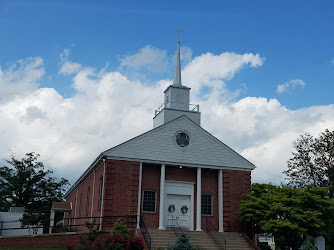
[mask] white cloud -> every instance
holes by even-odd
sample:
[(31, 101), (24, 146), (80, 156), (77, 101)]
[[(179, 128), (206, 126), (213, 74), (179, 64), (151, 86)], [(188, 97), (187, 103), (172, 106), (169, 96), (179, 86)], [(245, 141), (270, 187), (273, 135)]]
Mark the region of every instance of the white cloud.
[(60, 55), (60, 59), (61, 67), (58, 73), (64, 75), (70, 75), (78, 72), (82, 67), (82, 65), (81, 64), (69, 61), (69, 57), (70, 51), (69, 49), (64, 49), (64, 50)]
[[(234, 74), (246, 66), (255, 67), (261, 66), (264, 60), (257, 54), (252, 54), (250, 53), (241, 55), (227, 52), (219, 55), (215, 55), (208, 53), (202, 55), (195, 58), (185, 66), (182, 72), (182, 82), (183, 84), (192, 88), (192, 96), (196, 101), (200, 100), (204, 91), (205, 99), (209, 99), (214, 100), (218, 103), (231, 100), (238, 96), (244, 87), (240, 90), (233, 92), (229, 91), (224, 81), (233, 78)], [(211, 92), (207, 93), (206, 89), (211, 89)]]
[(331, 65), (332, 63), (334, 66), (334, 57), (331, 61)]
[(59, 57), (60, 57), (61, 64), (62, 63), (63, 63), (67, 61), (69, 57), (70, 51), (69, 49), (64, 49), (62, 53), (61, 53)]
[(43, 66), (43, 59), (39, 57), (29, 58), (23, 60), (19, 60), (11, 65), (3, 71), (0, 65), (0, 103), (5, 100), (9, 100), (19, 95), (28, 93), (36, 89), (39, 85), (39, 81), (45, 73)]
[(165, 50), (161, 50), (148, 45), (143, 48), (140, 49), (139, 52), (133, 55), (127, 56), (121, 60), (121, 68), (126, 68), (139, 70), (142, 69), (147, 69), (154, 73), (158, 73), (165, 72), (168, 68), (167, 58), (167, 54)]
[(286, 161), (293, 155), (289, 152), (293, 151), (292, 142), (300, 135), (308, 132), (316, 136), (327, 128), (334, 131), (334, 105), (311, 107), (293, 111), (288, 109), (280, 104), (276, 99), (267, 100), (266, 98), (246, 97), (234, 103), (230, 103), (226, 105), (213, 105), (210, 102), (201, 104), (203, 127), (212, 133), (256, 165), (257, 169), (252, 174), (252, 180), (255, 182), (271, 182), (278, 184), (283, 181), (282, 171), (286, 169)]
[(74, 74), (75, 73), (79, 71), (81, 67), (81, 64), (67, 61), (67, 62), (64, 63), (59, 71), (59, 74), (68, 75)]
[(284, 82), (286, 83), (277, 86), (277, 93), (281, 94), (282, 93), (291, 91), (293, 89), (297, 88), (298, 86), (303, 87), (306, 85), (304, 81), (299, 79), (294, 79), (296, 80), (291, 80), (288, 82)]
[[(163, 102), (163, 92), (172, 80), (161, 80), (155, 85), (148, 85), (138, 81), (131, 81), (119, 72), (110, 72), (105, 68), (99, 71), (88, 67), (81, 67), (73, 77), (73, 86), (76, 91), (73, 97), (65, 98), (52, 88), (37, 88), (37, 83), (44, 74), (42, 59), (26, 61), (24, 68), (32, 70), (28, 72), (20, 67), (1, 72), (0, 79), (7, 79), (4, 88), (9, 84), (18, 85), (29, 82), (29, 91), (18, 92), (19, 98), (10, 98), (0, 103), (0, 159), (9, 159), (9, 149), (21, 156), (27, 152), (38, 152), (47, 166), (52, 167), (58, 174), (75, 181), (96, 157), (100, 152), (151, 129), (154, 110)], [(278, 183), (283, 181), (282, 171), (286, 166), (285, 162), (291, 157), (292, 141), (305, 131), (315, 135), (327, 129), (334, 130), (334, 105), (312, 107), (293, 111), (283, 106), (275, 99), (248, 97), (235, 102), (232, 98), (238, 96), (240, 91), (231, 92), (223, 81), (232, 77), (245, 66), (255, 67), (261, 66), (263, 62), (259, 55), (226, 53), (215, 55), (208, 53), (191, 60), (182, 73), (184, 85), (191, 87), (191, 99), (200, 105), (202, 116), (202, 124), (204, 128), (258, 166), (253, 173), (253, 181)], [(205, 98), (200, 97), (200, 89), (208, 87)], [(68, 57), (65, 52), (63, 56), (65, 63)]]
[(184, 65), (191, 61), (192, 59), (192, 54), (193, 52), (191, 48), (185, 46), (181, 46), (180, 49), (180, 57), (182, 66), (184, 63)]

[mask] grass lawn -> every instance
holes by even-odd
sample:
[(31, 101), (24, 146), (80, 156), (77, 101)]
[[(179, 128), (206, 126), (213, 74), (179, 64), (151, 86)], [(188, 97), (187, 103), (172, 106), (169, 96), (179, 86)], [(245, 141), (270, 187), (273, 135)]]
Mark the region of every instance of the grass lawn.
[(68, 248), (5, 248), (7, 249), (3, 249), (6, 250), (65, 250)]

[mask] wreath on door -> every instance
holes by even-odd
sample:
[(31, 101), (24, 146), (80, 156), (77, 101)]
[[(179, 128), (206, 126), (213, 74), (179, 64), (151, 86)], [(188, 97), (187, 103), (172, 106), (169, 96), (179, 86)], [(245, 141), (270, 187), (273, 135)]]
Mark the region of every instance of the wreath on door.
[(181, 210), (182, 214), (186, 214), (188, 210), (188, 207), (185, 205), (181, 207)]
[(169, 212), (171, 213), (175, 211), (175, 207), (172, 203), (170, 206), (169, 204), (168, 211)]

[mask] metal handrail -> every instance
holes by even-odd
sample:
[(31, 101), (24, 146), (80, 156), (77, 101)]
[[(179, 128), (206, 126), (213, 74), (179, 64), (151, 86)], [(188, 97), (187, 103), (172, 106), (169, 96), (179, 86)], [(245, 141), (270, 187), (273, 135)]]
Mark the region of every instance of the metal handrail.
[[(216, 243), (217, 243), (220, 248), (221, 249), (226, 250), (226, 239), (219, 233), (217, 228), (209, 221), (208, 222), (208, 218), (206, 218), (206, 226), (207, 230), (214, 239)], [(223, 240), (224, 244), (224, 246), (221, 245), (219, 240), (220, 239)], [(218, 237), (219, 239), (217, 239), (216, 235), (220, 235)], [(214, 234), (213, 231), (216, 232), (218, 233), (216, 234)], [(212, 228), (214, 230), (209, 230)], [(209, 227), (208, 229), (208, 225), (209, 223)]]
[(175, 218), (174, 217), (173, 215), (172, 218), (172, 224), (173, 222), (177, 225), (175, 226), (173, 223), (173, 228), (172, 226), (174, 233), (175, 231), (176, 236), (178, 237), (183, 234), (185, 234), (183, 230), (179, 225)]
[(145, 241), (148, 248), (148, 250), (152, 249), (151, 248), (151, 237), (147, 228), (144, 222), (142, 217), (140, 217), (140, 221), (139, 223), (141, 232), (143, 236)]

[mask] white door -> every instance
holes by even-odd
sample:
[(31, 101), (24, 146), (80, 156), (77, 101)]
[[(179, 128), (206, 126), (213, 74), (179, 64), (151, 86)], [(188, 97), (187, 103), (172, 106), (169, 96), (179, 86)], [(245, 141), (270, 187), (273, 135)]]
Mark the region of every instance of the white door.
[(171, 227), (175, 226), (175, 221), (174, 223), (173, 219), (177, 222), (180, 227), (186, 229), (190, 230), (190, 219), (191, 221), (190, 214), (190, 195), (181, 195), (167, 194), (166, 215), (167, 213), (167, 227)]

